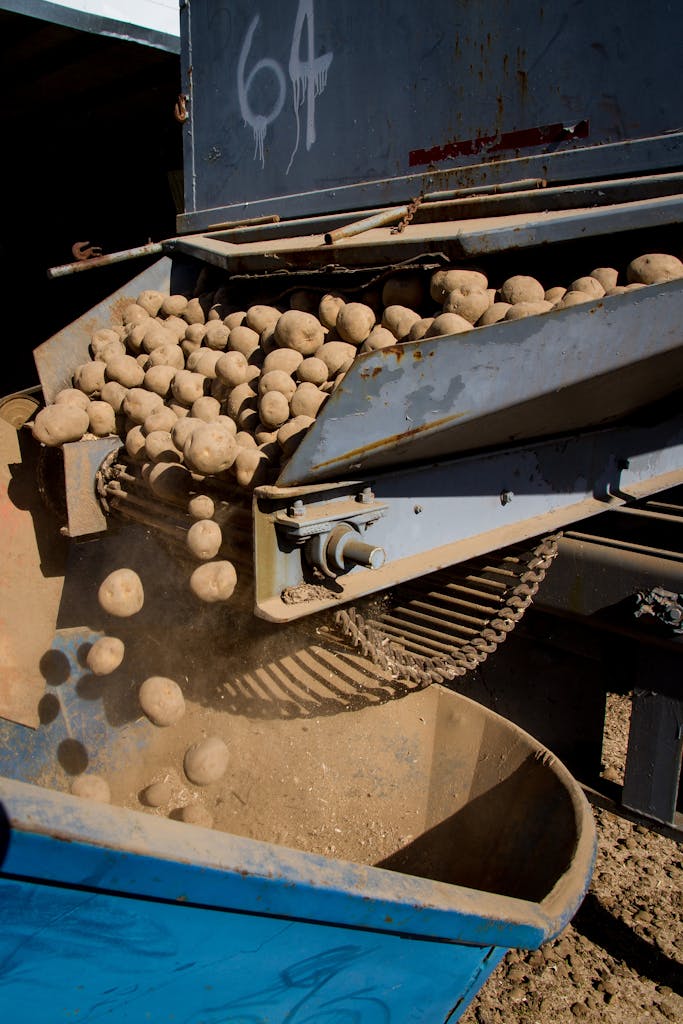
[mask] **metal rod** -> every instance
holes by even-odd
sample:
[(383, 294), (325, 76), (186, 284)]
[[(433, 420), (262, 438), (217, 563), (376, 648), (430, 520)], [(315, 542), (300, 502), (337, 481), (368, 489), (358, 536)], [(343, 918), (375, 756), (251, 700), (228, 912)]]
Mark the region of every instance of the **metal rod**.
[(219, 231), (245, 228), (267, 224), (279, 223), (281, 219), (279, 215), (274, 214), (217, 223), (208, 225), (206, 229), (199, 231), (195, 229), (178, 233), (181, 234), (192, 234), (203, 233), (211, 231)]
[(323, 235), (326, 244), (333, 244), (342, 239), (354, 236), (372, 229), (388, 225), (397, 221), (408, 213), (409, 205), (404, 205), (387, 209), (372, 216), (336, 229)]
[(163, 251), (164, 242), (156, 242), (86, 260), (79, 261), (50, 268), (46, 271), (48, 278), (52, 279), (129, 260), (160, 253)]
[(680, 553), (669, 550), (628, 542), (614, 538), (605, 537), (583, 533), (578, 531), (567, 531), (563, 537), (613, 548), (653, 555), (659, 558), (676, 561), (682, 561), (683, 557)]
[(547, 180), (540, 178), (530, 178), (511, 182), (432, 192), (426, 194), (422, 201), (426, 203), (436, 202), (446, 199), (454, 199), (463, 197), (480, 195), (484, 196), (543, 188), (547, 187)]

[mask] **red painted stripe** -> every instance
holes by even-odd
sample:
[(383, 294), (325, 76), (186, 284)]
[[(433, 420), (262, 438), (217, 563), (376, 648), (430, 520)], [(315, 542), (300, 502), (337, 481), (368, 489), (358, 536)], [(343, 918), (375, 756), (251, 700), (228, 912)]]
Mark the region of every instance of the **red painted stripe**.
[(571, 140), (577, 138), (586, 138), (589, 134), (589, 120), (583, 120), (574, 125), (555, 124), (536, 127), (463, 141), (450, 142), (427, 150), (423, 149), (411, 151), (409, 157), (409, 166), (422, 166), (462, 156), (475, 156), (482, 152), (491, 153), (528, 148)]

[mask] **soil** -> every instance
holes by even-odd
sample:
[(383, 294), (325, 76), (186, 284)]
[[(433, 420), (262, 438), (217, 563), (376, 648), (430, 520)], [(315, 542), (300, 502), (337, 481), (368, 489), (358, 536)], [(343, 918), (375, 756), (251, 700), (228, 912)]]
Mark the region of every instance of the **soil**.
[[(683, 849), (680, 844), (596, 808), (599, 848), (592, 886), (574, 919), (559, 938), (534, 952), (513, 951), (507, 955), (462, 1017), (462, 1024), (564, 1024), (610, 1022), (617, 1024), (659, 1024), (683, 1020)], [(603, 757), (606, 777), (621, 781), (630, 710), (630, 697), (611, 694), (608, 699)]]

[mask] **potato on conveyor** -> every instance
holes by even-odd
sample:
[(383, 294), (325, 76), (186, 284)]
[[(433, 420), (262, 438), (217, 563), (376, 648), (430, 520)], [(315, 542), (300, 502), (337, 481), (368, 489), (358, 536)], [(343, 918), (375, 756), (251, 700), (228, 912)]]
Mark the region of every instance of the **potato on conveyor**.
[(80, 440), (88, 430), (90, 423), (88, 414), (84, 409), (72, 404), (50, 405), (40, 411), (35, 418), (32, 425), (32, 433), (34, 438), (46, 446), (53, 447), (59, 446), (65, 443)]
[(90, 350), (94, 359), (98, 359), (101, 352), (112, 342), (121, 342), (120, 336), (115, 330), (108, 328), (102, 328), (95, 331), (91, 337)]
[(185, 295), (176, 294), (170, 295), (164, 297), (159, 311), (161, 315), (165, 317), (176, 316), (180, 316), (187, 306), (188, 300)]
[(440, 305), (444, 302), (451, 291), (465, 287), (475, 288), (484, 291), (488, 288), (488, 279), (482, 272), (464, 269), (439, 270), (433, 274), (430, 281), (430, 294), (434, 302)]
[(313, 384), (307, 383), (302, 383), (297, 388), (290, 402), (289, 407), (293, 418), (301, 415), (315, 417), (326, 400), (328, 396)]
[(494, 302), (482, 315), (475, 325), (479, 327), (488, 326), (497, 323), (505, 319), (508, 310), (513, 308), (511, 304), (504, 302)]
[[(150, 366), (146, 371), (143, 380), (143, 389), (164, 399), (171, 393), (171, 386), (175, 375), (178, 371), (175, 366), (164, 364)], [(104, 396), (104, 388), (101, 396)]]
[(146, 451), (145, 446), (146, 438), (141, 425), (136, 425), (126, 432), (124, 443), (127, 453), (134, 460), (140, 461), (145, 457)]
[(396, 340), (401, 341), (406, 340), (412, 326), (420, 319), (420, 315), (415, 311), (404, 306), (394, 305), (384, 309), (381, 321), (381, 326), (391, 332)]
[(246, 383), (232, 389), (225, 403), (225, 410), (228, 416), (237, 421), (239, 414), (245, 409), (256, 409), (257, 394), (250, 384)]
[(340, 372), (345, 372), (351, 365), (357, 354), (357, 347), (348, 343), (337, 341), (329, 341), (324, 344), (314, 353), (316, 357), (322, 360), (328, 368), (328, 373), (331, 378)]
[(567, 292), (567, 288), (560, 286), (555, 286), (545, 291), (544, 300), (550, 302), (555, 305), (561, 301), (561, 300)]
[(106, 363), (105, 378), (108, 381), (114, 381), (127, 388), (139, 387), (143, 383), (145, 372), (136, 359), (129, 355), (116, 355)]
[(87, 410), (90, 404), (90, 399), (83, 391), (73, 388), (67, 388), (60, 391), (55, 397), (54, 405), (71, 405), (82, 409)]
[(606, 293), (608, 289), (616, 287), (618, 282), (618, 272), (615, 268), (607, 267), (600, 267), (590, 271), (590, 276), (598, 280)]
[(192, 298), (179, 315), (190, 325), (203, 325), (205, 322), (205, 314), (201, 304), (198, 298)]
[[(278, 428), (286, 422), (290, 415), (290, 406), (287, 396), (278, 391), (268, 391), (258, 399), (258, 415), (260, 420), (264, 425), (273, 429)], [(311, 385), (317, 393), (318, 389)], [(273, 371), (271, 372), (277, 373), (280, 371)]]
[(584, 291), (578, 291), (568, 290), (561, 300), (556, 304), (554, 308), (561, 309), (570, 307), (588, 302), (594, 301), (594, 297)]
[(548, 312), (555, 307), (551, 303), (543, 300), (538, 301), (519, 302), (510, 306), (504, 317), (505, 321), (512, 321), (534, 316)]
[[(395, 346), (397, 343), (397, 338), (387, 327), (375, 326), (368, 337), (363, 343), (360, 348), (361, 353), (371, 352)], [(325, 383), (325, 379), (320, 381), (312, 381), (312, 383), (320, 384)]]
[(218, 737), (212, 736), (191, 745), (187, 750), (184, 757), (184, 771), (189, 781), (196, 785), (206, 785), (216, 781), (222, 777), (227, 769), (229, 758), (229, 751), (223, 740)]
[(318, 310), (318, 315), (320, 320), (324, 327), (331, 329), (335, 328), (339, 313), (345, 304), (345, 300), (341, 295), (334, 293), (327, 293), (321, 298)]
[(142, 388), (134, 388), (129, 390), (123, 401), (122, 407), (123, 411), (129, 418), (134, 423), (139, 425), (143, 423), (149, 414), (162, 406), (163, 400), (159, 394)]
[(171, 432), (164, 430), (155, 430), (146, 435), (145, 440), (145, 456), (151, 462), (155, 463), (162, 462), (169, 463), (180, 462), (182, 458), (182, 454), (176, 447), (172, 439)]
[(155, 431), (171, 431), (178, 418), (175, 412), (167, 406), (163, 405), (148, 415), (142, 425), (143, 432), (146, 436)]
[(223, 319), (223, 324), (230, 330), (243, 324), (246, 318), (246, 311), (236, 311), (226, 315)]
[(209, 475), (220, 473), (229, 468), (233, 463), (237, 454), (237, 447), (234, 437), (220, 424), (210, 424), (202, 422), (193, 430), (182, 449), (186, 462), (191, 469), (200, 474)]
[[(297, 386), (291, 375), (281, 370), (271, 370), (261, 375), (258, 384), (258, 393), (261, 398), (270, 391), (277, 391), (284, 395), (288, 402), (291, 398), (295, 391)], [(323, 368), (326, 374), (326, 366), (322, 364)]]
[(100, 399), (110, 405), (115, 413), (121, 412), (123, 402), (129, 390), (116, 382), (112, 381), (104, 384), (100, 395)]
[(97, 357), (100, 360), (108, 364), (117, 357), (124, 356), (127, 354), (125, 345), (119, 341), (112, 341), (101, 349)]
[(462, 317), (472, 324), (476, 323), (489, 307), (489, 297), (486, 291), (474, 289), (466, 286), (448, 293), (443, 305), (443, 313), (454, 313)]
[(596, 277), (589, 275), (578, 278), (571, 283), (569, 291), (586, 291), (591, 297), (598, 298), (604, 297), (605, 289)]
[(325, 330), (317, 318), (311, 314), (294, 310), (288, 310), (281, 315), (275, 325), (274, 338), (277, 346), (283, 348), (291, 348), (305, 356), (311, 355), (324, 343)]
[(165, 297), (161, 292), (149, 289), (142, 292), (137, 299), (137, 304), (145, 310), (150, 317), (154, 317), (158, 314)]
[(276, 348), (265, 356), (262, 371), (264, 374), (274, 370), (279, 370), (291, 375), (294, 374), (304, 359), (303, 354), (291, 348)]
[(106, 364), (102, 361), (96, 360), (82, 364), (76, 368), (73, 378), (74, 387), (82, 391), (89, 396), (97, 395), (100, 393), (105, 381)]
[(212, 519), (215, 514), (215, 504), (213, 500), (209, 495), (203, 494), (199, 494), (192, 497), (188, 503), (188, 514), (195, 520), (207, 520)]
[(424, 338), (431, 338), (444, 336), (454, 334), (464, 333), (473, 329), (473, 325), (462, 317), (454, 313), (443, 313), (435, 317)]
[(142, 683), (138, 692), (138, 697), (141, 709), (152, 723), (160, 727), (167, 727), (177, 723), (182, 717), (185, 711), (185, 702), (181, 688), (174, 680), (159, 676), (153, 676), (148, 678)]
[(326, 382), (328, 378), (328, 369), (326, 364), (320, 359), (315, 356), (309, 356), (304, 359), (297, 368), (296, 372), (296, 376), (299, 382), (307, 382), (312, 383), (318, 386)]
[(216, 398), (209, 396), (202, 396), (193, 403), (190, 410), (190, 416), (205, 422), (216, 422), (221, 413), (221, 407), (220, 403)]
[(244, 321), (247, 327), (260, 334), (269, 327), (274, 326), (282, 315), (280, 310), (275, 307), (264, 305), (253, 305), (248, 308)]
[(86, 659), (87, 666), (93, 673), (98, 676), (111, 674), (120, 666), (123, 660), (125, 651), (124, 643), (117, 637), (104, 636), (94, 642), (87, 654)]
[(635, 259), (628, 265), (626, 274), (629, 284), (636, 283), (648, 285), (668, 282), (675, 279), (683, 278), (683, 262), (673, 255), (658, 253), (652, 253), (643, 255)]
[[(344, 342), (358, 346), (367, 338), (376, 322), (375, 312), (367, 305), (355, 302), (344, 304), (339, 313), (336, 324), (336, 330)], [(313, 354), (316, 349), (312, 349), (308, 354)]]
[(195, 569), (190, 578), (190, 588), (199, 599), (209, 603), (227, 601), (233, 594), (237, 581), (236, 571), (230, 561), (213, 561), (204, 563)]
[(277, 441), (281, 448), (284, 456), (288, 458), (292, 455), (300, 443), (308, 429), (315, 421), (313, 417), (304, 415), (300, 415), (291, 419), (280, 428), (277, 433)]
[(523, 275), (516, 275), (507, 279), (500, 287), (499, 294), (501, 300), (513, 304), (524, 302), (538, 302), (544, 300), (545, 290), (542, 284), (535, 278)]
[(134, 341), (134, 335), (131, 335), (128, 342), (128, 347), (132, 349), (136, 354), (142, 349), (145, 353), (150, 354), (157, 349), (163, 346), (173, 345), (179, 348), (179, 339), (177, 333), (154, 321), (144, 332), (144, 336), (141, 345), (136, 349)]
[(124, 325), (136, 324), (149, 319), (149, 315), (146, 309), (135, 303), (131, 303), (122, 310), (121, 318)]
[(84, 774), (76, 777), (71, 784), (71, 791), (72, 795), (105, 803), (111, 803), (111, 794), (109, 784), (101, 776), (94, 774)]
[(238, 452), (233, 468), (238, 485), (248, 490), (267, 482), (270, 465), (270, 461), (266, 453), (258, 448), (241, 448)]
[(215, 372), (218, 379), (230, 387), (235, 387), (246, 382), (248, 373), (248, 364), (247, 359), (241, 352), (235, 351), (232, 351), (220, 354), (215, 364)]
[(218, 375), (216, 369), (218, 361), (225, 356), (225, 352), (204, 348), (200, 348), (189, 355), (186, 362), (186, 369), (193, 372), (201, 374), (210, 379), (217, 379)]
[[(216, 351), (224, 351), (227, 349), (230, 336), (233, 332), (228, 329), (220, 320), (209, 322), (206, 327), (203, 343), (207, 348)], [(237, 328), (234, 330), (242, 330), (242, 328)]]
[(214, 558), (218, 553), (222, 544), (222, 533), (219, 525), (211, 519), (203, 519), (193, 523), (188, 532), (186, 538), (187, 547), (193, 556), (204, 561)]
[(116, 433), (116, 419), (114, 410), (106, 401), (91, 401), (87, 411), (89, 419), (89, 431), (99, 437), (103, 437), (112, 434)]
[(207, 386), (206, 382), (207, 378), (202, 374), (186, 370), (178, 370), (175, 375), (171, 387), (172, 392), (175, 399), (182, 404), (191, 407), (194, 401), (205, 394)]
[(104, 611), (117, 617), (129, 617), (140, 611), (144, 603), (144, 592), (141, 580), (136, 572), (127, 568), (122, 568), (111, 573), (103, 580), (98, 591), (98, 601)]
[(426, 318), (422, 318), (414, 323), (411, 328), (408, 337), (408, 341), (418, 341), (423, 339), (427, 334), (434, 321), (434, 317), (428, 317)]

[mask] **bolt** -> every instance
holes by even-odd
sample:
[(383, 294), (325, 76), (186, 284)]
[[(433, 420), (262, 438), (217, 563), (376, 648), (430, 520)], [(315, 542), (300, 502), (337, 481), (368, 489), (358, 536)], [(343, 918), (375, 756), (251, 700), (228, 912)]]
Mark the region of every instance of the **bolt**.
[(414, 506), (414, 514), (418, 515), (423, 511), (423, 507), (419, 504)]
[(292, 517), (303, 517), (305, 514), (305, 510), (303, 501), (301, 499), (297, 499), (289, 509), (289, 515)]
[(509, 504), (512, 500), (514, 496), (514, 492), (510, 490), (503, 490), (500, 494), (500, 502), (502, 506)]
[(365, 487), (362, 491), (357, 497), (357, 501), (364, 504), (370, 504), (374, 501), (375, 497), (374, 493), (370, 487)]

